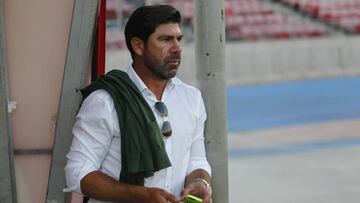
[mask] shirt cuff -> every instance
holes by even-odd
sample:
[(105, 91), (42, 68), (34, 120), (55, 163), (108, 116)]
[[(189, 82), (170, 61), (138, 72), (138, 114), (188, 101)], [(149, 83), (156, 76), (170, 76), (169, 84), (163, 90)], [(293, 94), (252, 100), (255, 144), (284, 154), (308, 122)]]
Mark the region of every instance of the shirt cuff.
[[(66, 167), (65, 170), (66, 171), (70, 173), (66, 175), (67, 188), (65, 188), (64, 187), (63, 192), (75, 192), (80, 194), (84, 194), (81, 191), (80, 182), (85, 176), (91, 172), (99, 170), (97, 168), (93, 166), (93, 165), (90, 161), (86, 161), (81, 167), (77, 169), (72, 167)], [(77, 173), (74, 171), (78, 171)]]

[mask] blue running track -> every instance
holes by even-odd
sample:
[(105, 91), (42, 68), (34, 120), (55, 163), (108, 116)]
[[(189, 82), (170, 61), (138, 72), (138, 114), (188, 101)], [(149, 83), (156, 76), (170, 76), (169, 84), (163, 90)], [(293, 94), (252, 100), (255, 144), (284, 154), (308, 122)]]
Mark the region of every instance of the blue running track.
[(313, 80), (274, 84), (241, 86), (228, 89), (228, 130), (233, 133), (247, 131), (262, 130), (276, 127), (338, 120), (360, 118), (360, 77), (349, 77), (347, 78), (342, 78), (322, 80)]

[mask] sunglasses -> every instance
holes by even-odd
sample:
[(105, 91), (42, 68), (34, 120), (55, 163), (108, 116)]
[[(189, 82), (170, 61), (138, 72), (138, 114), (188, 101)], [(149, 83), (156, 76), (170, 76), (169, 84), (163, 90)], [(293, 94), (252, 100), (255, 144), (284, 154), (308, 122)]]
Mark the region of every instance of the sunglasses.
[(158, 113), (163, 117), (164, 117), (165, 120), (161, 128), (161, 129), (163, 136), (168, 137), (170, 137), (172, 133), (172, 128), (170, 122), (166, 120), (166, 119), (168, 115), (168, 110), (166, 104), (162, 102), (156, 102), (155, 104), (155, 108)]

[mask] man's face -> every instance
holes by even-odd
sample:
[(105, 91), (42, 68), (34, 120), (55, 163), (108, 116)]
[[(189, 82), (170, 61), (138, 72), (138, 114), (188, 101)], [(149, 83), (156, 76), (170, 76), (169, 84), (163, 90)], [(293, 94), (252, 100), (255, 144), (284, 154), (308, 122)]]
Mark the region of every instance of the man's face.
[(181, 59), (181, 53), (182, 49), (180, 45), (181, 40), (183, 35), (180, 28), (178, 23), (167, 23), (159, 25), (156, 29), (155, 32), (150, 35), (144, 51), (143, 58), (145, 66), (150, 69), (150, 71), (161, 78), (166, 80), (175, 76), (179, 67)]

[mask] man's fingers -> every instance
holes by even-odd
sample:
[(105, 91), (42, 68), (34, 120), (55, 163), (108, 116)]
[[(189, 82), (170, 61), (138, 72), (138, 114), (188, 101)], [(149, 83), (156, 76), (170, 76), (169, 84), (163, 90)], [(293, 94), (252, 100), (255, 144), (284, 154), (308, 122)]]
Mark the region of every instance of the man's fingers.
[(204, 203), (212, 203), (211, 196), (203, 185), (204, 184), (198, 184), (197, 182), (195, 183), (189, 184), (182, 192), (182, 196), (181, 198), (183, 199), (188, 195), (190, 194), (196, 196), (200, 198), (202, 198)]
[(186, 197), (186, 196), (190, 194), (190, 189), (188, 188), (186, 188), (182, 191), (181, 196), (182, 194), (182, 199)]
[(204, 203), (212, 203), (211, 198), (211, 196), (210, 195), (206, 195), (203, 200)]
[(165, 191), (164, 190), (163, 195), (166, 199), (167, 200), (173, 203), (177, 203), (180, 202), (180, 199), (179, 199), (175, 196)]

